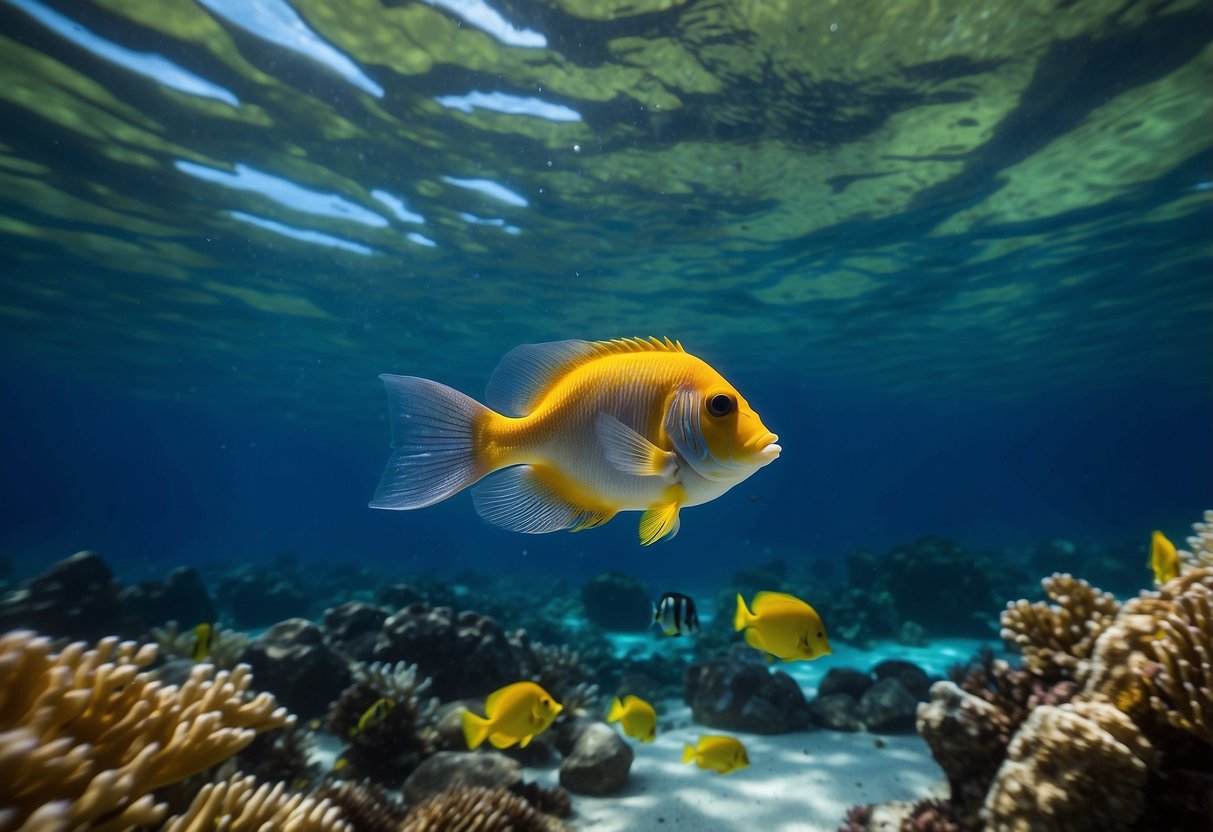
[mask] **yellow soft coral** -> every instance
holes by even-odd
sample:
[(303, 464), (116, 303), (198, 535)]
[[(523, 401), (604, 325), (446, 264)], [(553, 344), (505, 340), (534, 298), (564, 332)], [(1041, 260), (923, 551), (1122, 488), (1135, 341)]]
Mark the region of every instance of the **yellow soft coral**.
[(294, 722), (270, 694), (248, 695), (251, 678), (248, 666), (218, 672), (210, 665), (197, 665), (183, 686), (164, 686), (143, 669), (155, 659), (156, 647), (106, 637), (91, 650), (77, 642), (55, 653), (49, 640), (27, 631), (14, 631), (0, 638), (0, 780), (4, 793), (0, 832), (22, 828), (78, 830), (118, 830), (160, 822), (166, 810), (150, 795), (154, 790), (210, 768), (247, 746), (257, 732)]

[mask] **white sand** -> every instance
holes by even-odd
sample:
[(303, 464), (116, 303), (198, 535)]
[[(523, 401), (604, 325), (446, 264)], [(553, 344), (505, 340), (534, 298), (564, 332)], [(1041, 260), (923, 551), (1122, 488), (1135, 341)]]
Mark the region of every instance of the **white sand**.
[[(599, 832), (643, 832), (668, 829), (773, 832), (812, 832), (837, 829), (850, 804), (922, 799), (944, 778), (924, 742), (915, 735), (879, 736), (885, 747), (877, 747), (877, 735), (813, 730), (775, 736), (734, 733), (746, 745), (751, 766), (724, 776), (680, 762), (684, 744), (706, 733), (722, 733), (691, 724), (689, 708), (682, 706), (660, 721), (658, 740), (651, 744), (632, 743), (636, 753), (628, 784), (618, 794), (602, 798), (574, 796), (574, 827)], [(542, 770), (526, 769), (526, 777), (550, 786), (559, 780), (556, 768)]]

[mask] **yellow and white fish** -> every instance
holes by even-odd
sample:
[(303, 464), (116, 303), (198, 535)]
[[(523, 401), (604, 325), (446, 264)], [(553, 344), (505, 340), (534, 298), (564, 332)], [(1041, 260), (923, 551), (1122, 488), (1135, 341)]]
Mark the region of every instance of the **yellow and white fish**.
[(564, 707), (535, 682), (523, 681), (508, 685), (489, 695), (485, 704), (486, 717), (481, 717), (469, 711), (463, 711), (462, 728), (469, 749), (474, 750), (487, 739), (495, 748), (507, 748), (517, 744), (522, 748), (527, 747), (533, 738), (547, 729)]
[(607, 723), (621, 722), (625, 735), (646, 743), (656, 741), (656, 714), (652, 704), (634, 695), (629, 695), (622, 700), (617, 697), (613, 699), (607, 716)]
[(780, 456), (777, 440), (737, 390), (707, 363), (685, 352), (679, 342), (649, 338), (592, 342), (573, 340), (518, 346), (503, 358), (487, 384), (486, 406), (447, 386), (418, 377), (381, 374), (387, 388), (393, 452), (370, 507), (395, 510), (423, 508), (445, 499), (494, 472), (501, 472), (473, 490), (475, 509), (489, 522), (524, 534), (583, 529), (605, 524), (619, 511), (642, 510), (639, 532), (643, 546), (674, 535), (678, 532), (680, 508), (708, 503)]
[(721, 774), (727, 774), (749, 766), (750, 762), (744, 745), (734, 737), (719, 735), (703, 735), (696, 746), (685, 744), (682, 760), (684, 764), (695, 763), (698, 767), (715, 771)]
[(734, 624), (736, 631), (745, 630), (745, 640), (751, 647), (768, 653), (784, 661), (811, 660), (832, 653), (822, 620), (816, 611), (804, 601), (789, 594), (765, 591), (757, 593), (753, 600), (753, 613), (746, 607), (743, 597), (738, 593)]

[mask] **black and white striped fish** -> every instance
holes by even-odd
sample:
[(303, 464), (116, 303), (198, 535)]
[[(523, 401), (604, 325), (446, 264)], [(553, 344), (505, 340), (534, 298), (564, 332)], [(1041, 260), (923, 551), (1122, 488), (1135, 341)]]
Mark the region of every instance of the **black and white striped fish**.
[(660, 626), (665, 635), (674, 637), (693, 634), (699, 632), (699, 621), (694, 601), (688, 596), (678, 593), (668, 592), (663, 594), (659, 603), (654, 608), (654, 623)]

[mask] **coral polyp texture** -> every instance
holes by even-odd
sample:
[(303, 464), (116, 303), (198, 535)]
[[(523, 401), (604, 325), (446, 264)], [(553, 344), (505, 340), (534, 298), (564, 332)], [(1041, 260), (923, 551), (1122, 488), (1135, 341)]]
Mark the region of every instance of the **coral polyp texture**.
[(953, 676), (960, 683), (938, 682), (918, 713), (918, 728), (950, 780), (950, 808), (964, 828), (1011, 832), (1206, 828), (1213, 806), (1213, 602), (1213, 513), (1206, 512), (1174, 579), (1123, 603), (1071, 575), (1055, 574), (1041, 582), (1052, 604), (1021, 601), (1008, 605), (1002, 616), (1002, 636), (1023, 654), (1022, 668), (988, 657)]
[(399, 832), (558, 832), (566, 828), (562, 823), (539, 812), (524, 799), (503, 788), (493, 788), (456, 786), (411, 809)]
[(224, 672), (205, 664), (196, 666), (182, 686), (164, 686), (146, 668), (156, 658), (156, 647), (105, 637), (93, 649), (76, 642), (56, 652), (50, 640), (27, 631), (13, 631), (0, 638), (0, 785), (4, 793), (0, 830), (118, 830), (162, 822), (167, 808), (152, 795), (153, 791), (209, 769), (246, 747), (259, 731), (292, 724), (294, 719), (268, 694), (249, 695), (251, 676), (246, 665)]
[(215, 830), (272, 830), (276, 832), (354, 832), (354, 828), (342, 819), (342, 810), (329, 801), (287, 791), (285, 784), (259, 784), (253, 776), (247, 776), (204, 785), (184, 815), (170, 819), (161, 832), (211, 832)]

